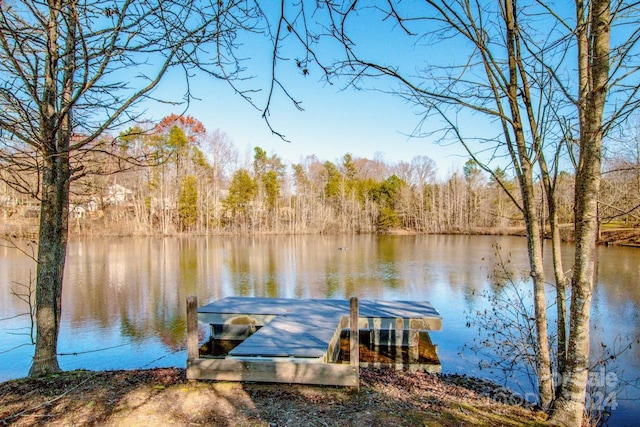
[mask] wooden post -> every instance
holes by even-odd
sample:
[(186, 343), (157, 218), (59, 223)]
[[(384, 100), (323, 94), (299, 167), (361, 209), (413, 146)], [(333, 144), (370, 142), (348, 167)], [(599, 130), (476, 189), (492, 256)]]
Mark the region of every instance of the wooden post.
[(187, 340), (188, 360), (191, 360), (199, 358), (198, 322), (197, 309), (198, 305), (196, 296), (187, 296)]
[(379, 354), (380, 342), (380, 334), (382, 326), (382, 319), (380, 318), (374, 318), (373, 323), (374, 330), (373, 332), (374, 336), (373, 339), (374, 349), (375, 353)]
[(351, 297), (350, 300), (350, 365), (355, 370), (356, 376), (356, 388), (359, 388), (359, 329), (358, 324), (359, 314), (358, 297)]
[(395, 345), (396, 367), (397, 370), (401, 370), (403, 367), (403, 360), (402, 349), (403, 343), (404, 321), (401, 317), (396, 319), (395, 338)]
[(408, 342), (409, 364), (413, 363), (417, 363), (419, 359), (420, 336), (419, 330), (410, 329), (408, 333)]

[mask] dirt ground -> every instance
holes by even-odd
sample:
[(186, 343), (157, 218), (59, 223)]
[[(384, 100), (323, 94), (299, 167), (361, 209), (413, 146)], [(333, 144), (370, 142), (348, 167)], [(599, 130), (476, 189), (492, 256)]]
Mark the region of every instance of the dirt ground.
[(218, 382), (188, 382), (184, 369), (167, 368), (150, 370), (97, 372), (87, 371), (67, 372), (36, 379), (13, 380), (0, 384), (0, 425), (22, 426), (45, 425), (57, 426), (80, 425), (121, 426), (152, 426), (169, 425), (192, 426), (430, 426), (527, 426), (544, 425), (545, 415), (517, 404), (517, 397), (490, 383), (462, 376), (403, 372), (390, 369), (361, 369), (361, 389), (280, 384), (261, 384)]

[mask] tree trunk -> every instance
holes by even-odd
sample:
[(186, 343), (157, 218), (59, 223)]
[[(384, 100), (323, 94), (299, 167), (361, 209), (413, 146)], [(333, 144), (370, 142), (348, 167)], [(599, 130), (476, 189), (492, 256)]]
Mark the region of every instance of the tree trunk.
[(589, 324), (592, 292), (595, 270), (595, 258), (597, 231), (597, 197), (600, 181), (600, 158), (601, 136), (593, 135), (592, 142), (585, 141), (581, 154), (584, 161), (576, 176), (576, 217), (575, 221), (576, 233), (575, 254), (569, 325), (570, 331), (566, 361), (566, 369), (562, 374), (561, 394), (555, 406), (554, 420), (570, 426), (580, 425), (585, 409), (586, 387), (588, 375), (590, 335)]
[(30, 377), (56, 372), (60, 370), (57, 358), (57, 341), (60, 324), (61, 310), (61, 296), (68, 232), (69, 180), (69, 170), (68, 159), (65, 155), (52, 156), (46, 160), (43, 176), (38, 253), (36, 296), (36, 316), (37, 330), (35, 352), (32, 366), (29, 372)]
[[(68, 147), (70, 138), (70, 118), (68, 114), (60, 116), (57, 103), (64, 104), (70, 100), (71, 78), (75, 64), (74, 60), (58, 54), (59, 48), (59, 38), (58, 17), (61, 12), (62, 1), (50, 3), (50, 12), (47, 27), (47, 58), (44, 76), (40, 141), (43, 150), (42, 185), (36, 288), (36, 340), (34, 357), (29, 376), (33, 377), (61, 370), (57, 358), (57, 343), (61, 314), (61, 296), (68, 232), (70, 172)], [(65, 71), (62, 78), (62, 90), (59, 94), (58, 80), (59, 69), (61, 62)], [(74, 30), (67, 34), (67, 46), (74, 41)], [(71, 19), (75, 16), (71, 7), (67, 12), (71, 11)], [(72, 54), (73, 50), (69, 49), (66, 54)]]
[(548, 339), (545, 286), (545, 276), (543, 267), (542, 242), (539, 223), (537, 217), (535, 203), (534, 186), (532, 175), (531, 166), (527, 165), (523, 170), (523, 183), (521, 187), (525, 220), (527, 232), (527, 245), (534, 291), (534, 307), (536, 331), (536, 341), (537, 349), (535, 353), (536, 359), (536, 371), (538, 379), (538, 389), (540, 400), (540, 404), (545, 410), (550, 407), (553, 399), (553, 382), (551, 369), (549, 343)]
[[(512, 143), (510, 143), (510, 150), (514, 165), (519, 164), (518, 178), (523, 202), (523, 211), (527, 232), (528, 252), (534, 288), (534, 305), (536, 332), (536, 342), (537, 348), (535, 352), (536, 371), (538, 382), (538, 389), (541, 407), (546, 410), (551, 406), (553, 399), (553, 381), (551, 369), (549, 345), (548, 337), (545, 286), (542, 252), (542, 241), (535, 202), (535, 198), (532, 161), (529, 157), (529, 151), (526, 143), (522, 117), (518, 101), (520, 89), (518, 62), (521, 60), (514, 5), (511, 0), (506, 0), (504, 6), (509, 73), (508, 98), (510, 109), (511, 126), (513, 130), (515, 149), (517, 153), (517, 162)], [(522, 86), (526, 85), (523, 79)], [(522, 74), (521, 79), (526, 75)], [(533, 138), (537, 137), (534, 133)]]
[[(554, 206), (549, 205), (549, 209), (551, 233), (552, 253), (556, 286), (556, 302), (558, 343), (557, 356), (557, 366), (558, 372), (563, 372), (566, 365), (567, 337), (566, 324), (567, 315), (566, 302), (566, 297), (567, 279), (564, 273), (562, 260), (561, 239), (556, 208), (554, 200)], [(558, 382), (557, 387), (561, 387), (561, 382)]]
[[(556, 287), (556, 303), (558, 344), (557, 345), (557, 368), (558, 372), (563, 372), (566, 365), (567, 338), (566, 325), (566, 289), (567, 281), (564, 271), (562, 259), (561, 239), (558, 220), (555, 191), (554, 185), (552, 184), (544, 153), (540, 152), (539, 164), (544, 188), (547, 200), (551, 234), (552, 254)], [(558, 393), (562, 383), (563, 382), (559, 381), (556, 385)]]
[[(581, 424), (585, 409), (586, 386), (588, 377), (589, 349), (590, 339), (589, 328), (591, 301), (595, 269), (596, 240), (598, 231), (597, 205), (601, 176), (602, 118), (607, 91), (607, 83), (609, 71), (610, 15), (610, 5), (608, 0), (593, 0), (591, 4), (589, 28), (589, 34), (585, 31), (578, 31), (579, 45), (588, 46), (588, 50), (581, 49), (579, 61), (581, 74), (581, 84), (587, 84), (586, 88), (579, 88), (582, 96), (578, 105), (581, 110), (580, 155), (575, 184), (575, 232), (576, 236), (574, 269), (570, 313), (570, 332), (566, 364), (561, 395), (556, 404), (553, 420), (560, 423), (573, 426)], [(577, 1), (579, 27), (583, 15), (583, 1)]]

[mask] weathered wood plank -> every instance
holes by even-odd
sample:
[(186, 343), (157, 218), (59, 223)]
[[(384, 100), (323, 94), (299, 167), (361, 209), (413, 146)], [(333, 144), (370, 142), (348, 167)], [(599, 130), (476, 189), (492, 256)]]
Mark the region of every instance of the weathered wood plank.
[[(310, 325), (326, 316), (339, 312), (346, 315), (349, 311), (349, 301), (343, 300), (321, 299), (254, 298), (240, 297), (228, 297), (203, 306), (198, 309), (200, 320), (206, 323), (218, 323), (222, 324), (238, 315), (250, 315), (258, 319), (258, 324), (267, 324), (273, 317), (280, 316), (294, 317), (304, 316)], [(423, 301), (381, 301), (359, 300), (359, 322), (363, 327), (368, 324), (371, 330), (374, 319), (380, 319), (384, 323), (380, 326), (386, 330), (391, 323), (395, 328), (395, 319), (399, 318), (408, 319), (409, 324), (404, 329), (442, 330), (441, 316), (429, 302)]]
[(330, 341), (328, 346), (327, 355), (325, 359), (325, 363), (334, 363), (338, 360), (340, 349), (340, 337), (343, 329), (346, 329), (348, 325), (348, 320), (346, 316), (343, 316)]
[(359, 328), (358, 324), (359, 316), (359, 306), (357, 297), (351, 297), (350, 302), (350, 320), (349, 324), (350, 328), (350, 365), (355, 371), (358, 378), (357, 384), (355, 386), (359, 389)]
[(419, 345), (420, 347), (419, 330), (409, 330), (408, 333), (408, 343), (409, 363), (416, 363), (419, 359)]
[(188, 359), (194, 359), (199, 357), (198, 322), (197, 296), (189, 296), (186, 301), (187, 305), (187, 347)]
[(358, 300), (355, 296), (350, 299), (350, 319), (349, 323), (350, 333), (350, 363), (354, 366), (359, 364), (359, 330), (358, 323), (359, 313)]
[(396, 367), (400, 366), (400, 370), (403, 363), (402, 353), (401, 348), (402, 350), (403, 341), (404, 321), (401, 317), (396, 319), (395, 336), (395, 347), (396, 363)]
[(301, 363), (291, 363), (287, 361), (241, 361), (225, 359), (192, 359), (187, 362), (187, 379), (200, 379), (230, 381), (249, 381), (283, 383), (311, 384), (324, 385), (357, 386), (359, 381), (357, 369), (349, 364)]
[(306, 318), (282, 316), (275, 319), (260, 329), (258, 333), (252, 335), (228, 354), (235, 356), (252, 356), (281, 357), (303, 357), (312, 358), (325, 356), (336, 329), (342, 317), (339, 312), (309, 324)]

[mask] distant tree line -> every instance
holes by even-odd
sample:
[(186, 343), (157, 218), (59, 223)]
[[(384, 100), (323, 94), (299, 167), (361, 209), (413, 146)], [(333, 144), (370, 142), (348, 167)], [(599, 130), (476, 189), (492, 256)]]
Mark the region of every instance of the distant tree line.
[[(276, 154), (269, 154), (259, 146), (254, 147), (252, 160), (242, 161), (230, 137), (220, 130), (208, 132), (200, 121), (190, 116), (170, 115), (156, 124), (129, 128), (116, 137), (106, 137), (104, 146), (115, 152), (94, 152), (91, 164), (97, 165), (95, 170), (73, 183), (70, 200), (72, 233), (157, 234), (191, 233), (196, 234), (241, 233), (246, 234), (373, 233), (400, 230), (428, 233), (509, 233), (524, 228), (524, 218), (513, 201), (521, 201), (517, 183), (507, 170), (498, 168), (488, 175), (470, 158), (461, 170), (451, 171), (446, 178), (440, 178), (434, 161), (426, 156), (417, 156), (409, 161), (391, 163), (379, 158), (371, 159), (355, 157), (348, 153), (338, 160), (321, 160), (312, 154), (298, 164), (288, 165)], [(620, 149), (608, 160), (599, 201), (601, 224), (633, 226), (640, 222), (640, 178), (638, 138), (632, 137), (618, 144)], [(37, 202), (0, 183), (0, 214), (5, 220), (37, 217)], [(564, 237), (570, 237), (573, 228), (574, 176), (569, 172), (560, 172), (556, 184), (558, 222), (566, 225)], [(537, 203), (545, 229), (543, 192), (537, 188)], [(37, 176), (25, 177), (23, 182), (38, 186)], [(122, 162), (124, 158), (146, 159), (146, 162)]]

